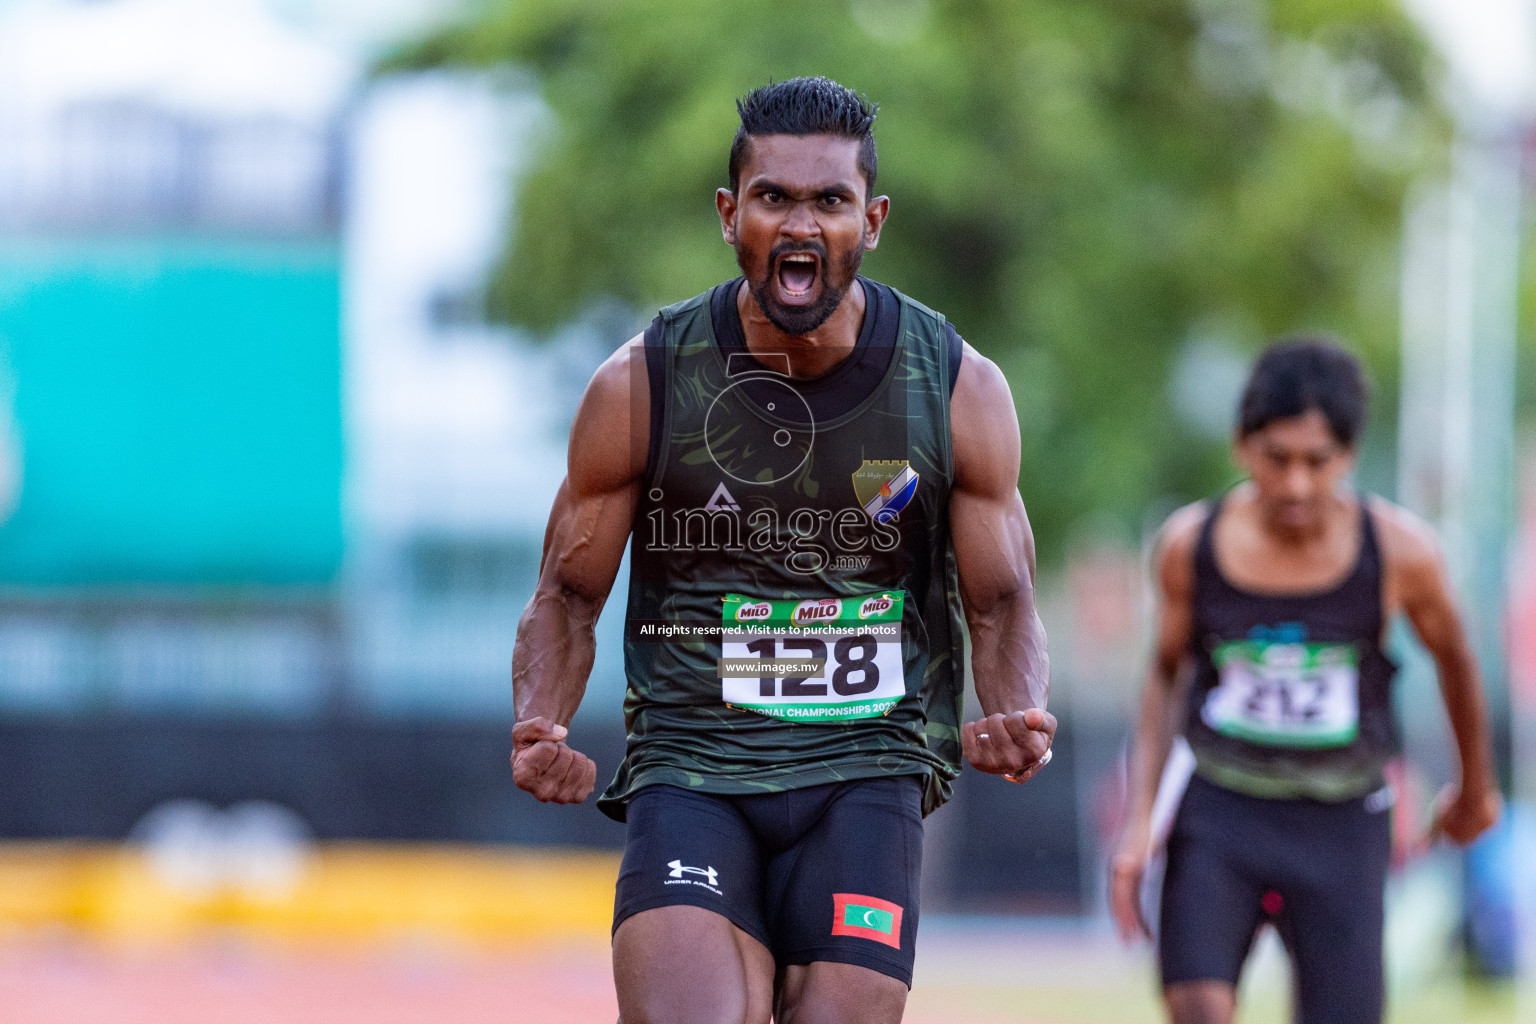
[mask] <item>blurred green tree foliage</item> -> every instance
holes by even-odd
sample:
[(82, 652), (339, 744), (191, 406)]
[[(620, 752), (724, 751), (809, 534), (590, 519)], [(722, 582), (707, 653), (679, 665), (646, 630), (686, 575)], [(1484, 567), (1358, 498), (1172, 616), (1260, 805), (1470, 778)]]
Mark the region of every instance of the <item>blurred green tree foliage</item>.
[[(893, 197), (889, 226), (865, 270), (944, 311), (973, 345), (999, 363), (1012, 383), (1025, 442), (1021, 486), (1049, 561), (1084, 523), (1133, 533), (1159, 499), (1195, 497), (1231, 478), (1220, 431), (1232, 414), (1209, 357), (1245, 355), (1273, 333), (1310, 327), (1339, 331), (1364, 353), (1388, 402), (1395, 377), (1398, 212), (1408, 180), (1443, 151), (1444, 120), (1432, 95), (1426, 46), (1391, 0), (750, 0), (489, 0), (464, 20), (394, 54), (382, 69), (517, 65), (529, 70), (555, 117), (519, 187), (510, 240), (489, 291), (494, 315), (537, 329), (553, 328), (605, 295), (645, 310), (698, 292), (735, 273), (733, 254), (720, 238), (711, 192), (723, 184), (737, 97), (767, 80), (824, 73), (878, 101), (879, 190)], [(1219, 411), (1205, 423), (1182, 413), (1208, 386)]]

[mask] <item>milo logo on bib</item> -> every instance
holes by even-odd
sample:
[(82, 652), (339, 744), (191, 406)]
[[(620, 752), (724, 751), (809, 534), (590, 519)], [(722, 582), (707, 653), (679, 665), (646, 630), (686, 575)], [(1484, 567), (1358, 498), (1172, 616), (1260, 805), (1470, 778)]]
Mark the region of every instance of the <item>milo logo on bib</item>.
[(1359, 695), (1359, 656), (1354, 644), (1274, 642), (1252, 639), (1219, 644), (1211, 653), (1220, 681), (1207, 695), (1201, 710), (1201, 719), (1216, 732), (1259, 745), (1298, 748), (1322, 748), (1349, 745), (1358, 735)]
[(894, 591), (855, 597), (794, 600), (761, 600), (734, 594), (725, 596), (722, 611), (721, 652), (718, 664), (722, 701), (732, 707), (791, 721), (840, 722), (884, 716), (906, 695), (905, 668), (901, 629), (904, 592)]
[(792, 615), (792, 623), (796, 626), (805, 626), (820, 622), (830, 622), (839, 619), (842, 614), (842, 602), (837, 599), (822, 599), (824, 600), (802, 601), (796, 606)]
[(772, 613), (772, 607), (771, 603), (764, 601), (738, 605), (735, 610), (735, 619), (744, 622), (766, 620)]
[(867, 598), (859, 605), (858, 617), (862, 620), (880, 616), (890, 611), (894, 606), (894, 599), (886, 594)]

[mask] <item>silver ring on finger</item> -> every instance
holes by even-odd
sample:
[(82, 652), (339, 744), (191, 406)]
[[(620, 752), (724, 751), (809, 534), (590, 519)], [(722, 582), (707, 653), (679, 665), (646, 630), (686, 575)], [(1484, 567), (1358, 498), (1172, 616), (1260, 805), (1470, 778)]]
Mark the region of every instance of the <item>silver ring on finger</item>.
[(1016, 773), (1004, 773), (1003, 777), (1010, 781), (1021, 784), (1026, 781), (1051, 761), (1054, 751), (1049, 747), (1046, 752), (1035, 762)]

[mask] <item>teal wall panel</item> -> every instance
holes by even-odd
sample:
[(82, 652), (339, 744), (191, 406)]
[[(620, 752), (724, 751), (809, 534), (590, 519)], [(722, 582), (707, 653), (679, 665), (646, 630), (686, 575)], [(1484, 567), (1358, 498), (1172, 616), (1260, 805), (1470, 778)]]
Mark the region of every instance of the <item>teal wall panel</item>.
[(340, 258), (335, 240), (250, 242), (156, 239), (0, 242), (0, 376), (0, 402), (8, 390), (22, 455), (20, 502), (0, 527), (0, 584), (324, 584), (334, 578), (341, 556)]

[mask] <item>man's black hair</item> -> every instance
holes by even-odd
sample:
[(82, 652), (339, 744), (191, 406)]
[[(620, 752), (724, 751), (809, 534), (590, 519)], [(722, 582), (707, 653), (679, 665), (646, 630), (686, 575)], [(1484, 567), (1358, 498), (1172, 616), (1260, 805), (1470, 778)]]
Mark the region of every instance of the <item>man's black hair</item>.
[(873, 194), (877, 162), (875, 143), (872, 128), (878, 106), (825, 76), (795, 78), (758, 87), (736, 103), (741, 121), (730, 150), (728, 169), (730, 188), (733, 194), (738, 191), (741, 170), (748, 157), (751, 137), (778, 134), (800, 136), (824, 134), (859, 141), (858, 169), (866, 181), (866, 198)]
[(1363, 427), (1366, 412), (1367, 388), (1359, 360), (1335, 341), (1325, 336), (1305, 336), (1281, 340), (1268, 347), (1255, 363), (1241, 399), (1238, 423), (1238, 437), (1245, 438), (1274, 422), (1316, 410), (1324, 416), (1335, 439), (1344, 446), (1353, 446)]

